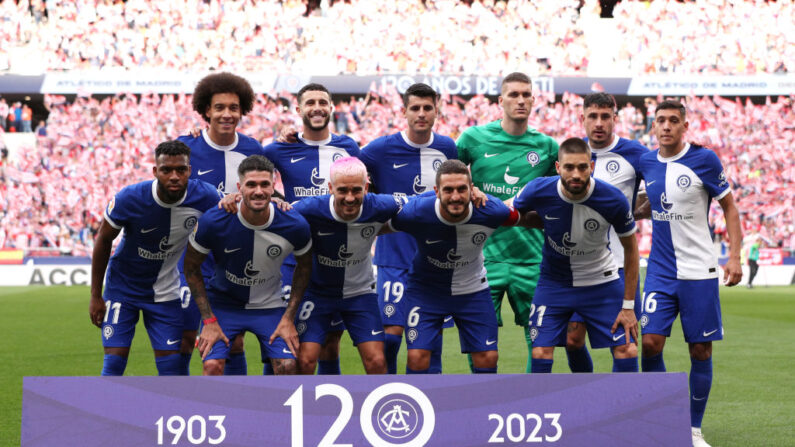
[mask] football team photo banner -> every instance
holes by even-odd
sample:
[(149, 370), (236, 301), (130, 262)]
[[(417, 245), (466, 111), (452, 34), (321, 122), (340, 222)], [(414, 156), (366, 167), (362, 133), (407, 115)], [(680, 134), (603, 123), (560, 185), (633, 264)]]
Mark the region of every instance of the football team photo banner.
[(181, 446), (360, 446), (393, 447), (515, 445), (596, 446), (634, 445), (655, 446), (690, 445), (688, 381), (685, 373), (650, 373), (640, 374), (460, 375), (410, 376), (155, 377), (24, 377), (21, 440), (22, 447), (65, 445), (113, 447), (174, 445)]

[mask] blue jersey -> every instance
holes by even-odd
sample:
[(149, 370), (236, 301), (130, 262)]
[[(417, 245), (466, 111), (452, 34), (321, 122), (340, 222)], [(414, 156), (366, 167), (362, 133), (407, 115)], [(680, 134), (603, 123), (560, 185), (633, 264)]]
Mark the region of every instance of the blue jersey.
[[(634, 210), (636, 204), (637, 194), (642, 176), (639, 169), (641, 156), (649, 152), (647, 148), (636, 141), (614, 136), (613, 142), (607, 147), (599, 149), (591, 147), (592, 157), (595, 163), (593, 176), (614, 186), (622, 192), (630, 204), (630, 209)], [(613, 227), (611, 227), (609, 234), (610, 247), (619, 268), (623, 268), (624, 262), (624, 250)]]
[(245, 220), (240, 213), (232, 214), (216, 208), (209, 211), (200, 219), (194, 232), (190, 238), (191, 245), (198, 251), (205, 254), (212, 252), (215, 260), (214, 274), (207, 287), (208, 298), (213, 306), (255, 309), (282, 307), (287, 304), (282, 297), (280, 266), (289, 253), (304, 254), (311, 248), (311, 235), (306, 220), (296, 212), (283, 212), (270, 203), (270, 219), (265, 225), (253, 226)]
[(354, 221), (346, 222), (334, 212), (334, 196), (326, 195), (304, 199), (295, 205), (294, 209), (300, 213), (308, 222), (312, 232), (313, 264), (308, 293), (317, 296), (335, 298), (348, 298), (376, 292), (371, 259), (371, 252), (373, 240), (385, 222), (394, 217), (404, 203), (402, 199), (387, 195), (375, 194), (365, 194), (360, 214)]
[(110, 296), (123, 297), (160, 302), (178, 299), (180, 283), (177, 263), (185, 249), (190, 234), (200, 216), (207, 210), (216, 207), (220, 197), (216, 189), (209, 184), (189, 179), (186, 194), (175, 204), (165, 204), (157, 196), (157, 181), (146, 181), (123, 188), (109, 203), (104, 213), (104, 220), (115, 229), (124, 229), (122, 240), (110, 260), (106, 276), (105, 293)]
[(226, 194), (238, 192), (237, 184), (239, 177), (237, 171), (239, 164), (247, 157), (251, 155), (264, 155), (262, 147), (256, 140), (240, 133), (236, 133), (236, 138), (234, 143), (228, 146), (220, 146), (211, 141), (205, 129), (200, 136), (195, 138), (190, 135), (181, 136), (177, 139), (191, 148), (190, 162), (191, 166), (191, 179), (196, 179), (204, 181), (216, 187), (221, 193)]
[(647, 275), (657, 275), (664, 278), (693, 280), (718, 278), (717, 254), (713, 247), (708, 221), (708, 209), (712, 199), (720, 200), (731, 191), (720, 161), (715, 153), (708, 149), (694, 145), (686, 144), (683, 150), (675, 156), (667, 158), (660, 156), (658, 149), (642, 156), (640, 167), (646, 183), (646, 189), (652, 212), (652, 244)]
[(515, 209), (523, 212), (536, 211), (543, 220), (545, 240), (543, 249), (539, 283), (551, 283), (566, 287), (578, 287), (602, 284), (619, 278), (617, 267), (608, 246), (608, 230), (612, 225), (620, 238), (630, 235), (637, 230), (629, 204), (620, 190), (598, 179), (591, 179), (587, 193), (581, 200), (573, 201), (564, 195), (560, 176), (534, 179), (521, 190), (514, 200)]
[[(373, 186), (378, 193), (391, 194), (398, 196), (411, 196), (432, 190), (435, 183), (436, 171), (441, 163), (449, 159), (457, 159), (457, 149), (454, 141), (448, 137), (433, 133), (427, 143), (420, 145), (410, 142), (404, 131), (376, 139), (363, 148), (360, 157), (367, 167)], [(374, 263), (381, 266), (409, 269), (416, 250), (416, 244), (411, 236), (401, 233), (382, 235), (377, 239)]]
[(280, 174), (284, 189), (286, 201), (292, 203), (303, 198), (316, 196), (329, 193), (328, 184), (330, 177), (330, 165), (339, 158), (350, 156), (358, 157), (360, 151), (358, 145), (349, 137), (341, 135), (332, 135), (324, 141), (313, 141), (304, 139), (302, 134), (299, 134), (297, 143), (283, 143), (275, 142), (265, 146), (264, 151), (267, 158), (272, 161)]
[(482, 250), (485, 242), (494, 230), (510, 219), (512, 211), (503, 202), (490, 195), (485, 207), (475, 208), (470, 203), (467, 217), (462, 222), (452, 223), (441, 217), (439, 200), (433, 195), (429, 194), (410, 200), (391, 221), (391, 227), (398, 231), (404, 231), (414, 238), (417, 244), (417, 249), (409, 274), (409, 287), (416, 288), (428, 295), (443, 294), (447, 296), (469, 294), (488, 288)]

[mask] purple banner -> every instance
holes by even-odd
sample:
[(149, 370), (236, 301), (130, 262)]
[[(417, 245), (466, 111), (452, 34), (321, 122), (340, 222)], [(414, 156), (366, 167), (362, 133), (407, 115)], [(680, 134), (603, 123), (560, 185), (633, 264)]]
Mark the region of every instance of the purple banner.
[(687, 375), (683, 373), (645, 374), (465, 375), (409, 376), (173, 377), (28, 377), (24, 379), (21, 443), (23, 447), (65, 445), (109, 447), (173, 445), (272, 446), (382, 446), (387, 447), (516, 445), (599, 446), (632, 445), (657, 446), (690, 445)]

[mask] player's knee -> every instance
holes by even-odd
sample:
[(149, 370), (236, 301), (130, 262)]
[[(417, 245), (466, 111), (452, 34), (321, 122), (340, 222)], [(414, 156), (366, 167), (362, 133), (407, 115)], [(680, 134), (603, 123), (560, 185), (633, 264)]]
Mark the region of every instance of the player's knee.
[(533, 359), (553, 359), (554, 347), (539, 347), (537, 346), (532, 349), (531, 355)]
[(654, 356), (661, 353), (663, 350), (665, 342), (665, 337), (661, 335), (657, 334), (644, 334), (642, 337), (642, 355), (645, 357), (649, 357)]
[(272, 362), (275, 375), (295, 375), (297, 372), (297, 361), (294, 359), (272, 359)]
[(430, 367), (430, 351), (421, 349), (409, 349), (407, 356), (407, 366), (411, 369), (416, 371), (425, 370)]
[(208, 360), (205, 360), (203, 366), (203, 375), (208, 376), (218, 376), (223, 375), (224, 369), (224, 361), (219, 359), (212, 359)]
[(305, 375), (314, 375), (317, 363), (317, 359), (305, 357), (299, 357), (297, 360), (297, 373)]
[(614, 358), (618, 359), (635, 358), (638, 356), (638, 352), (636, 344), (632, 343), (628, 345), (624, 344), (617, 346), (613, 347), (613, 354)]
[(711, 358), (712, 350), (712, 345), (711, 341), (706, 343), (693, 343), (689, 344), (690, 357), (700, 361), (704, 361)]
[(239, 354), (244, 352), (244, 337), (241, 335), (237, 335), (233, 340), (230, 347), (230, 354)]
[(481, 351), (483, 352), (472, 353), (472, 360), (474, 368), (496, 368), (498, 361), (498, 351)]
[(370, 355), (364, 356), (363, 361), (364, 367), (367, 374), (386, 374), (387, 368), (385, 357), (381, 351), (380, 356), (377, 352)]
[(385, 334), (395, 335), (400, 336), (402, 337), (404, 330), (405, 329), (401, 326), (393, 325), (386, 325), (385, 327), (384, 325)]

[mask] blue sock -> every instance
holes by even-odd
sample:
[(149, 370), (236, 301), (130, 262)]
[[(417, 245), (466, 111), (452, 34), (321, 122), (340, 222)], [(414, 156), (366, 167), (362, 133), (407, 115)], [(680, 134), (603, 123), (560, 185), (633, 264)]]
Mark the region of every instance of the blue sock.
[(619, 359), (615, 358), (613, 360), (613, 367), (612, 371), (621, 373), (628, 372), (638, 372), (638, 365), (637, 356), (632, 358)]
[(538, 373), (551, 373), (553, 363), (553, 359), (537, 359), (533, 358), (531, 364), (531, 373), (535, 374)]
[(224, 370), (224, 375), (230, 376), (237, 375), (247, 375), (247, 362), (245, 357), (245, 353), (241, 352), (242, 353), (230, 353), (225, 363)]
[(587, 347), (584, 344), (580, 349), (572, 349), (566, 348), (566, 353), (569, 367), (572, 373), (593, 373), (593, 363)]
[(431, 354), (429, 372), (431, 374), (442, 374), (442, 354), (443, 338), (441, 332), (433, 339), (433, 345), (431, 348)]
[(711, 358), (703, 361), (691, 358), (691, 369), (689, 378), (690, 390), (690, 398), (691, 426), (700, 428), (701, 426), (712, 382), (712, 362)]
[(483, 368), (473, 367), (473, 373), (478, 374), (496, 374), (497, 372), (497, 367), (491, 368)]
[(429, 374), (429, 369), (419, 370), (414, 370), (410, 369), (407, 365), (406, 369), (406, 373), (407, 375), (422, 374)]
[(530, 373), (532, 370), (532, 339), (530, 335), (530, 330), (529, 326), (523, 326), (524, 336), (525, 334), (525, 339), (527, 347), (527, 352), (528, 354), (526, 366), (526, 373)]
[(402, 339), (402, 336), (386, 333), (385, 338), (384, 350), (387, 366), (388, 374), (397, 374), (397, 358)]
[(167, 355), (155, 358), (156, 366), (159, 376), (172, 376), (181, 375), (182, 365), (182, 357), (178, 352), (173, 354)]
[(126, 368), (127, 360), (128, 358), (110, 354), (105, 354), (103, 360), (103, 368), (101, 374), (103, 376), (122, 376)]
[(664, 363), (663, 356), (662, 352), (658, 354), (653, 356), (643, 356), (641, 360), (642, 372), (666, 372), (666, 368)]
[(180, 375), (189, 376), (190, 374), (190, 364), (192, 356), (192, 353), (181, 353), (181, 362)]
[(265, 359), (264, 363), (263, 364), (263, 375), (267, 376), (271, 376), (275, 375), (270, 359)]
[(318, 375), (340, 375), (341, 371), (339, 358), (333, 360), (319, 360), (318, 365)]

